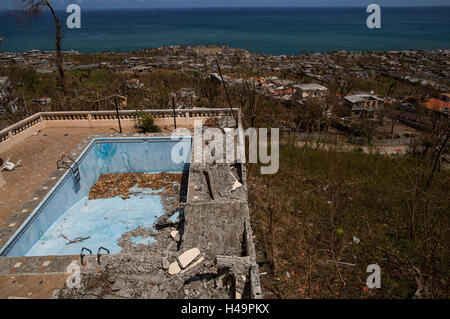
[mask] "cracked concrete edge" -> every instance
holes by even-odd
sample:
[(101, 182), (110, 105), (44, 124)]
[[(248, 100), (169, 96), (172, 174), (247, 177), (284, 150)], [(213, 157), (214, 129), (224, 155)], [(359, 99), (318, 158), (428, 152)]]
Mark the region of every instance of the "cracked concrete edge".
[[(251, 295), (252, 299), (263, 299), (262, 289), (259, 276), (259, 269), (258, 265), (256, 261), (256, 249), (255, 245), (253, 241), (253, 232), (251, 226), (251, 222), (249, 210), (248, 205), (248, 195), (247, 172), (245, 163), (240, 162), (241, 172), (242, 183), (245, 190), (245, 200), (247, 204), (244, 214), (245, 214), (245, 222), (246, 250), (247, 255), (250, 256), (251, 261), (252, 265), (250, 269), (250, 285)], [(241, 109), (238, 109), (238, 123), (239, 127), (242, 127), (242, 116)]]
[(256, 261), (256, 249), (253, 240), (253, 233), (250, 224), (250, 218), (248, 206), (244, 213), (245, 215), (245, 226), (244, 224), (245, 229), (246, 249), (246, 253), (250, 258), (251, 262), (250, 273), (250, 285), (251, 295), (252, 299), (263, 299), (262, 289), (259, 276), (259, 269), (258, 265)]

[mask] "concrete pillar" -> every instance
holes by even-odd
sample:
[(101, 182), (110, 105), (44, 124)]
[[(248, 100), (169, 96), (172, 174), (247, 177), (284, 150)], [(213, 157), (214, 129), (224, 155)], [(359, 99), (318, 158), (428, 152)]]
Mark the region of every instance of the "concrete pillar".
[(92, 119), (92, 115), (90, 114), (88, 114), (88, 119), (89, 127), (92, 128), (93, 128)]
[(185, 112), (184, 114), (185, 114), (184, 120), (184, 124), (187, 128), (189, 126), (190, 122), (189, 117), (190, 119), (190, 115), (189, 112)]

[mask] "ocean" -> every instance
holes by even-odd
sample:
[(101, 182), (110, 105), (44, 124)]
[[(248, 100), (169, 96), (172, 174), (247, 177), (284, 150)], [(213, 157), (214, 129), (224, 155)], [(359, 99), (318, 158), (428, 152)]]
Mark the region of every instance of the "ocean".
[[(437, 49), (450, 48), (450, 7), (426, 8), (381, 8), (381, 29), (370, 29), (365, 25), (368, 14), (365, 8), (290, 8), (164, 9), (82, 10), (82, 28), (73, 30), (64, 28), (63, 50), (77, 50), (83, 52), (126, 51), (172, 45), (188, 45), (223, 44), (257, 53), (276, 55), (283, 54), (298, 54), (304, 52), (324, 52), (336, 50), (353, 50), (358, 51), (381, 50)], [(35, 49), (46, 50), (54, 49), (54, 27), (52, 19), (46, 14), (28, 26), (16, 24), (14, 19), (5, 12), (0, 12), (0, 35), (4, 36), (4, 40), (0, 43), (0, 52), (15, 52)], [(68, 14), (60, 10), (59, 15), (64, 23)]]

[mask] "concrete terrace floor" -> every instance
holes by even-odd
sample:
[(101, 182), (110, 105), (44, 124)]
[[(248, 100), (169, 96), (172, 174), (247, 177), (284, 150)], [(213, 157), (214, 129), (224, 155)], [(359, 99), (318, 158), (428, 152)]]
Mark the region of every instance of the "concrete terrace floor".
[(102, 134), (115, 133), (112, 129), (106, 128), (45, 128), (36, 135), (29, 137), (0, 156), (5, 160), (10, 156), (13, 163), (22, 160), (21, 166), (10, 172), (6, 171), (2, 172), (5, 179), (6, 183), (0, 190), (0, 226), (6, 226), (7, 221), (38, 188), (49, 176), (56, 168), (56, 161), (63, 155), (69, 155), (72, 150), (79, 144), (81, 140), (92, 134)]

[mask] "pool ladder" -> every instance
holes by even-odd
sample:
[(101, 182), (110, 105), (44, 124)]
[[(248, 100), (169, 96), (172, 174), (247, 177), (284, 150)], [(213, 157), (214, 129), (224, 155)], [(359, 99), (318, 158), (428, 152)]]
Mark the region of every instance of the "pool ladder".
[[(89, 252), (90, 255), (92, 255), (92, 251), (89, 249), (85, 247), (83, 247), (80, 252), (80, 258), (82, 267), (83, 266), (87, 265), (87, 264), (84, 260), (85, 255), (84, 252), (85, 251)], [(97, 253), (97, 262), (99, 266), (101, 263), (100, 259), (102, 255), (101, 252), (102, 250), (106, 252), (108, 254), (110, 254), (110, 250), (104, 247), (99, 247)]]
[(77, 186), (80, 182), (81, 177), (80, 174), (78, 163), (68, 156), (67, 155), (63, 155), (57, 162), (57, 169), (64, 168), (70, 169), (74, 182), (75, 186)]

